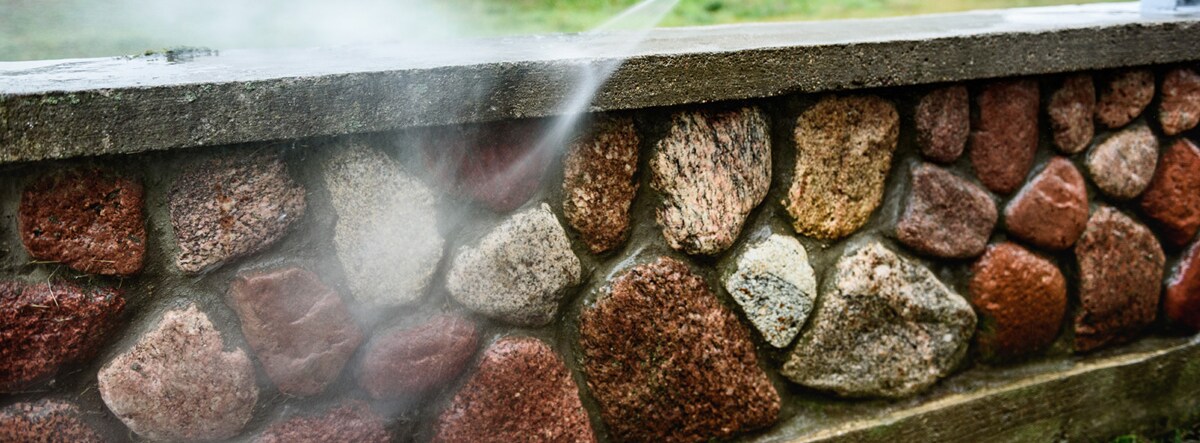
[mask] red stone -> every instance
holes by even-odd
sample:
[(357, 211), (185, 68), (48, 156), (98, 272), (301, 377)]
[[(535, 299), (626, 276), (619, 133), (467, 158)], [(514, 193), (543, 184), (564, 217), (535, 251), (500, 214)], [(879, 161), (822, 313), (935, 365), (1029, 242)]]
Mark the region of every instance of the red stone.
[(1087, 74), (1077, 74), (1066, 78), (1060, 87), (1054, 91), (1047, 107), (1047, 112), (1051, 125), (1055, 147), (1064, 154), (1074, 154), (1082, 151), (1088, 147), (1094, 136), (1093, 117), (1095, 113), (1096, 96), (1092, 76)]
[(321, 282), (315, 274), (301, 268), (286, 268), (267, 272), (256, 272), (239, 275), (231, 284), (229, 290), (230, 303), (240, 318), (243, 333), (268, 376), (282, 393), (297, 396), (313, 395), (323, 391), (328, 384), (337, 379), (347, 361), (363, 340), (363, 334), (345, 307), (339, 294)]
[(920, 164), (913, 168), (909, 193), (896, 227), (897, 238), (906, 245), (922, 253), (945, 258), (964, 258), (982, 254), (998, 218), (996, 206), (989, 194), (978, 186), (940, 167), (929, 164)]
[(1196, 233), (1200, 226), (1200, 149), (1186, 139), (1180, 139), (1163, 153), (1158, 163), (1156, 172), (1147, 189), (1142, 196), (1140, 204), (1143, 213), (1152, 220), (1152, 225), (1159, 229), (1167, 243), (1177, 247), (1185, 245)]
[(92, 428), (81, 419), (82, 414), (74, 404), (53, 400), (42, 400), (32, 403), (17, 403), (0, 410), (0, 442), (52, 442), (75, 443), (99, 443), (103, 441)]
[(1052, 343), (1058, 334), (1067, 306), (1067, 292), (1065, 278), (1054, 264), (1013, 243), (988, 246), (987, 252), (973, 266), (969, 287), (971, 302), (980, 316), (980, 331), (976, 335), (977, 349), (985, 359), (1011, 359), (1030, 355), (1044, 349)]
[(30, 284), (13, 281), (0, 282), (0, 381), (0, 392), (10, 392), (53, 375), (63, 365), (83, 362), (96, 354), (115, 325), (125, 303), (119, 292), (109, 289), (86, 289), (62, 282)]
[(1069, 160), (1056, 156), (1048, 162), (1045, 168), (1026, 185), (1008, 205), (1005, 211), (1006, 230), (1015, 237), (1042, 248), (1053, 250), (1061, 250), (1072, 246), (1082, 233), (1086, 225), (1089, 211), (1086, 186), (1082, 175)]
[(1118, 71), (1105, 76), (1102, 82), (1096, 109), (1096, 119), (1102, 124), (1109, 128), (1119, 128), (1131, 122), (1140, 115), (1153, 98), (1155, 89), (1155, 80), (1154, 75), (1151, 71), (1143, 69)]
[(1195, 70), (1184, 68), (1178, 68), (1167, 73), (1163, 80), (1159, 113), (1159, 117), (1164, 133), (1168, 135), (1176, 135), (1193, 128), (1200, 122), (1200, 75)]
[(954, 85), (933, 90), (921, 98), (916, 108), (915, 117), (918, 144), (923, 155), (930, 160), (942, 163), (953, 163), (961, 154), (967, 141), (970, 127), (970, 106), (967, 88), (962, 85)]
[(79, 271), (107, 275), (131, 275), (140, 272), (143, 266), (146, 236), (143, 212), (143, 188), (139, 182), (107, 173), (97, 169), (78, 169), (65, 172), (47, 174), (26, 188), (21, 197), (18, 219), (22, 241), (33, 259), (61, 262)]
[(1192, 245), (1183, 256), (1178, 267), (1167, 283), (1164, 300), (1166, 316), (1173, 322), (1195, 331), (1200, 330), (1200, 241)]
[(985, 187), (999, 194), (1008, 194), (1016, 190), (1025, 179), (1032, 166), (1037, 148), (1038, 136), (1039, 93), (1037, 81), (1027, 79), (1000, 81), (986, 85), (976, 99), (979, 111), (970, 139), (970, 159), (978, 177)]
[(324, 443), (328, 442), (379, 443), (391, 442), (391, 437), (385, 427), (384, 419), (372, 411), (366, 403), (359, 401), (352, 401), (318, 416), (294, 418), (271, 425), (254, 442), (259, 443)]
[(1079, 297), (1081, 306), (1075, 319), (1075, 350), (1088, 351), (1105, 345), (1129, 341), (1154, 321), (1157, 314), (1165, 257), (1160, 245), (1149, 229), (1111, 207), (1102, 206), (1090, 217), (1086, 230), (1075, 246), (1075, 253), (1079, 269)]
[(569, 224), (578, 231), (591, 252), (600, 253), (616, 247), (626, 239), (630, 225), (630, 209), (638, 188), (634, 178), (637, 168), (640, 139), (632, 120), (628, 118), (606, 118), (596, 123), (585, 136), (575, 142), (564, 158), (563, 201), (563, 214)]
[(361, 387), (376, 399), (393, 399), (420, 395), (450, 382), (461, 374), (478, 346), (479, 335), (475, 325), (468, 320), (454, 315), (441, 315), (411, 329), (395, 329), (385, 332), (373, 340), (365, 352), (362, 363), (358, 371), (358, 381)]
[(568, 369), (550, 347), (536, 339), (524, 337), (507, 337), (497, 341), (485, 351), (476, 372), (455, 396), (450, 405), (439, 417), (435, 426), (434, 442), (595, 442), (589, 419), (578, 394), (578, 389)]
[(469, 198), (497, 212), (509, 212), (519, 207), (529, 200), (539, 189), (547, 169), (558, 148), (542, 145), (546, 123), (535, 120), (520, 120), (478, 125), (461, 125), (442, 128), (431, 134), (429, 143), (423, 144), (426, 167), (442, 185), (457, 195)]

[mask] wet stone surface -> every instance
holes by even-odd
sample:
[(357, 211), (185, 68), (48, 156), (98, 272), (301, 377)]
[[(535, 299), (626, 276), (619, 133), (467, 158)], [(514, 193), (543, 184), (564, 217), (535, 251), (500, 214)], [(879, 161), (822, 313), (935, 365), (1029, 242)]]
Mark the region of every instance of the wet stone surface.
[(895, 106), (889, 101), (873, 96), (858, 96), (842, 97), (828, 96), (798, 116), (793, 135), (796, 147), (795, 171), (784, 205), (794, 221), (793, 226), (797, 233), (825, 240), (842, 238), (859, 229), (881, 202), (885, 182), (898, 139), (900, 122)]
[(345, 307), (339, 294), (327, 286), (313, 273), (299, 268), (285, 268), (274, 271), (242, 273), (230, 284), (229, 297), (232, 307), (239, 317), (243, 334), (269, 378), (283, 394), (295, 396), (304, 396), (317, 394), (338, 377), (347, 361), (363, 340), (363, 334)]
[(1125, 342), (1133, 338), (1154, 321), (1157, 313), (1165, 260), (1161, 246), (1149, 229), (1111, 207), (1102, 206), (1092, 214), (1085, 231), (1074, 249), (1079, 269), (1079, 296), (1081, 305), (1074, 322), (1075, 350), (1087, 351), (1111, 344)]
[(1100, 81), (1099, 96), (1096, 109), (1096, 120), (1108, 128), (1120, 128), (1136, 119), (1153, 99), (1155, 90), (1155, 77), (1151, 71), (1144, 69), (1135, 69), (1116, 72), (1103, 76)]
[(924, 254), (947, 258), (963, 258), (977, 256), (983, 252), (998, 218), (996, 206), (989, 194), (978, 186), (940, 167), (929, 164), (921, 164), (913, 167), (910, 190), (903, 210), (897, 222), (896, 229), (897, 238), (906, 245)]
[(600, 414), (613, 438), (620, 441), (700, 441), (730, 437), (738, 433), (771, 425), (779, 418), (780, 398), (764, 372), (759, 368), (756, 353), (748, 332), (739, 322), (735, 314), (721, 304), (704, 282), (683, 263), (663, 256), (652, 263), (636, 266), (613, 280), (610, 288), (592, 307), (583, 309), (580, 321), (580, 343), (587, 382), (599, 405)]
[(1194, 243), (1184, 254), (1179, 264), (1167, 282), (1164, 300), (1166, 314), (1170, 321), (1193, 331), (1200, 331), (1200, 243)]
[(450, 190), (453, 194), (468, 198), (496, 212), (508, 212), (523, 206), (538, 190), (549, 166), (559, 147), (542, 144), (550, 129), (544, 122), (536, 120), (516, 120), (476, 125), (458, 125), (441, 127), (432, 134), (430, 140), (423, 144), (426, 168), (433, 173), (441, 188)]
[(328, 442), (383, 443), (391, 441), (391, 437), (385, 428), (385, 420), (372, 411), (369, 405), (363, 402), (350, 402), (317, 416), (297, 417), (276, 423), (267, 428), (254, 442), (259, 443), (323, 443)]
[(131, 275), (142, 271), (145, 252), (146, 232), (143, 211), (143, 189), (140, 182), (96, 169), (78, 169), (64, 172), (46, 174), (28, 186), (21, 195), (18, 220), (21, 240), (32, 259), (61, 262), (78, 271), (106, 275)]
[(1089, 152), (1086, 161), (1086, 166), (1097, 187), (1108, 196), (1120, 200), (1127, 200), (1138, 196), (1147, 188), (1154, 174), (1158, 159), (1158, 142), (1154, 135), (1146, 125), (1135, 125), (1111, 136), (1092, 148)]
[(1082, 233), (1087, 223), (1089, 209), (1086, 186), (1083, 176), (1070, 161), (1062, 157), (1055, 157), (1010, 201), (1005, 210), (1005, 226), (1009, 234), (1038, 247), (1050, 250), (1062, 250), (1072, 246)]
[(1195, 70), (1184, 68), (1178, 68), (1167, 73), (1163, 79), (1159, 112), (1159, 120), (1164, 132), (1168, 135), (1176, 135), (1196, 127), (1200, 120), (1200, 75)]
[(725, 281), (725, 287), (754, 326), (771, 345), (778, 348), (786, 347), (794, 338), (809, 316), (817, 297), (816, 278), (805, 249), (795, 238), (776, 234), (748, 246), (736, 258), (736, 269)]
[(993, 82), (985, 86), (976, 99), (979, 113), (971, 132), (969, 157), (979, 179), (988, 189), (999, 194), (1009, 194), (1016, 190), (1025, 179), (1033, 164), (1038, 142), (1039, 89), (1037, 81), (1026, 79)]
[(1200, 149), (1188, 140), (1181, 138), (1165, 151), (1157, 166), (1157, 170), (1140, 201), (1141, 210), (1151, 221), (1166, 242), (1172, 246), (1179, 247), (1188, 243), (1200, 228)]
[(375, 399), (396, 399), (419, 396), (451, 381), (460, 375), (474, 354), (479, 342), (479, 333), (475, 325), (467, 319), (453, 315), (442, 315), (414, 327), (406, 329), (393, 329), (379, 333), (367, 347), (357, 374), (358, 384)]
[(651, 186), (663, 195), (663, 203), (655, 215), (669, 246), (689, 254), (714, 255), (727, 249), (736, 240), (750, 211), (762, 201), (770, 187), (772, 158), (768, 124), (764, 114), (759, 108), (743, 108), (734, 111), (720, 112), (691, 111), (677, 113), (672, 116), (670, 131), (656, 144), (650, 162), (652, 175)]
[(222, 337), (205, 315), (193, 305), (186, 309), (166, 312), (158, 324), (139, 338), (132, 348), (113, 359), (98, 372), (98, 387), (104, 402), (113, 414), (134, 432), (145, 439), (175, 441), (228, 439), (238, 434), (251, 417), (258, 395), (253, 364), (243, 350), (224, 351)]
[(638, 188), (634, 178), (637, 168), (640, 139), (631, 118), (603, 118), (592, 126), (584, 136), (573, 142), (564, 159), (563, 204), (563, 213), (569, 225), (581, 234), (582, 239), (592, 253), (600, 253), (613, 249), (626, 240), (630, 226), (630, 208)]
[(12, 392), (54, 375), (62, 365), (84, 362), (95, 355), (116, 325), (126, 302), (117, 291), (110, 289), (89, 289), (62, 282), (30, 284), (14, 281), (0, 282), (0, 377), (0, 392)]
[(498, 340), (486, 349), (475, 373), (457, 393), (446, 410), (440, 415), (435, 426), (434, 442), (500, 442), (517, 441), (540, 442), (594, 442), (595, 439), (587, 413), (583, 408), (576, 385), (565, 365), (549, 346), (536, 339), (524, 337), (508, 337)]
[(1093, 121), (1095, 113), (1096, 99), (1094, 83), (1091, 74), (1077, 74), (1065, 78), (1062, 84), (1052, 93), (1047, 111), (1051, 126), (1054, 145), (1061, 153), (1070, 154), (1081, 152), (1089, 146), (1093, 138), (1095, 130)]
[(927, 389), (954, 369), (966, 354), (976, 323), (976, 316), (967, 301), (943, 285), (929, 270), (898, 255), (875, 240), (845, 255), (837, 262), (835, 272), (824, 286), (821, 303), (781, 371), (786, 377), (799, 384), (849, 397), (906, 397)]
[(455, 258), (447, 276), (446, 288), (455, 300), (473, 311), (511, 324), (527, 326), (542, 326), (553, 320), (562, 299), (572, 287), (580, 282), (582, 269), (580, 261), (574, 254), (563, 227), (545, 203), (539, 206), (514, 214), (482, 238), (478, 245), (464, 247)]
[(293, 223), (302, 218), (305, 211), (305, 189), (291, 179), (282, 160), (276, 155), (264, 153), (232, 153), (206, 161), (197, 163), (182, 172), (172, 187), (169, 196), (170, 215), (179, 252), (175, 264), (186, 273), (198, 273), (221, 265), (237, 258), (258, 252), (281, 239)]
[(22, 402), (10, 405), (0, 410), (0, 441), (9, 442), (99, 443), (103, 441), (92, 428), (81, 419), (82, 413), (74, 404), (56, 400), (41, 400), (33, 403)]
[(1013, 243), (1004, 243), (990, 246), (985, 254), (974, 265), (969, 283), (970, 301), (978, 313), (980, 329), (975, 338), (979, 354), (987, 360), (1003, 360), (1025, 357), (1045, 349), (1054, 341), (1060, 329), (1067, 305), (1067, 288), (1064, 276), (1053, 263)]
[(955, 161), (962, 153), (968, 137), (970, 128), (970, 103), (967, 89), (963, 84), (940, 88), (929, 92), (920, 99), (915, 112), (915, 120), (918, 144), (923, 155), (929, 160), (941, 163), (950, 163)]

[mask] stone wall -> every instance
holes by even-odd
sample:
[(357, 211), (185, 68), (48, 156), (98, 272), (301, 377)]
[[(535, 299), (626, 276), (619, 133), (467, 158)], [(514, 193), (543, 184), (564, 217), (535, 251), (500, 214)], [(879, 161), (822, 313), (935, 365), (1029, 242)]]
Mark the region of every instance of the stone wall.
[[(8, 165), (0, 179), (3, 281), (0, 285), (0, 441), (46, 438), (74, 441), (181, 440), (324, 441), (623, 441), (786, 440), (833, 434), (846, 422), (937, 402), (1100, 359), (1191, 343), (1200, 319), (1200, 147), (1200, 65), (1171, 65), (813, 94), (589, 115), (568, 147), (539, 144), (549, 121), (524, 120)], [(1148, 376), (1170, 392), (1193, 392), (1200, 370), (1192, 363), (1173, 377)], [(1106, 438), (1100, 425), (1063, 438)], [(1191, 409), (1166, 412), (1172, 420), (1200, 414), (1194, 399)]]

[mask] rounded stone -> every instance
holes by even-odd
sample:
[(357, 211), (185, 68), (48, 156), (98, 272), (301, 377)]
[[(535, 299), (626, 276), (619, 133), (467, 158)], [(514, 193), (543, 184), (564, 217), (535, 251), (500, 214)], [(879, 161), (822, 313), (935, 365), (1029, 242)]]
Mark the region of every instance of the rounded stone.
[(817, 297), (816, 278), (805, 249), (795, 238), (774, 234), (763, 240), (747, 246), (737, 257), (735, 270), (725, 281), (725, 287), (755, 327), (772, 347), (785, 348), (794, 338), (807, 319)]
[(538, 206), (513, 215), (483, 237), (476, 247), (466, 246), (458, 253), (448, 273), (446, 287), (454, 299), (471, 310), (512, 324), (524, 326), (542, 326), (551, 322), (557, 313), (560, 302), (570, 288), (579, 283), (582, 271), (580, 261), (574, 254), (565, 232), (547, 204)]
[(822, 301), (783, 367), (782, 374), (796, 383), (848, 397), (905, 397), (923, 391), (951, 372), (965, 356), (976, 325), (976, 316), (968, 302), (945, 286), (927, 269), (903, 258), (876, 241), (872, 241), (838, 259), (834, 273), (824, 286)]
[(1200, 120), (1200, 75), (1195, 70), (1184, 68), (1178, 68), (1172, 70), (1165, 75), (1162, 85), (1161, 98), (1159, 109), (1159, 119), (1164, 132), (1168, 136), (1176, 135), (1196, 127)]
[(929, 164), (921, 164), (913, 167), (909, 192), (904, 209), (897, 222), (896, 229), (897, 238), (906, 245), (924, 254), (947, 258), (965, 258), (982, 254), (998, 218), (996, 206), (989, 194), (978, 186), (940, 167)]
[(546, 143), (554, 128), (545, 121), (531, 119), (506, 121), (473, 125), (451, 125), (435, 130), (429, 137), (432, 142), (422, 143), (426, 167), (443, 187), (453, 194), (468, 198), (496, 212), (509, 212), (522, 206), (538, 191), (550, 163), (558, 153), (558, 146)]
[(30, 284), (14, 281), (0, 282), (0, 355), (0, 392), (12, 392), (53, 375), (64, 365), (84, 362), (94, 356), (116, 326), (125, 303), (119, 292), (111, 289), (87, 289), (63, 282)]
[(1025, 179), (1033, 164), (1038, 142), (1039, 89), (1037, 81), (1024, 79), (999, 81), (986, 85), (976, 99), (979, 112), (970, 137), (970, 156), (971, 163), (981, 183), (990, 190), (999, 194), (1009, 194), (1016, 190)]
[(1004, 360), (1025, 357), (1043, 350), (1054, 341), (1060, 329), (1067, 308), (1067, 291), (1065, 277), (1054, 264), (1013, 243), (1004, 243), (990, 246), (985, 254), (974, 265), (969, 283), (970, 299), (979, 317), (979, 331), (975, 338), (980, 355), (989, 360)]
[(321, 415), (308, 417), (297, 417), (271, 425), (254, 441), (258, 443), (314, 443), (337, 442), (372, 443), (386, 443), (392, 441), (385, 427), (384, 419), (372, 411), (369, 405), (360, 401), (351, 401)]
[(796, 150), (796, 166), (784, 205), (794, 221), (793, 226), (797, 233), (823, 240), (840, 239), (861, 228), (882, 200), (883, 190), (899, 135), (899, 116), (892, 102), (873, 96), (855, 96), (845, 97), (827, 96), (799, 116), (793, 134)]
[(1048, 162), (1043, 170), (1027, 183), (1005, 209), (1005, 223), (1008, 233), (1033, 245), (1050, 250), (1062, 250), (1072, 246), (1082, 233), (1087, 223), (1089, 209), (1086, 186), (1083, 176), (1070, 161), (1062, 157), (1055, 157)]
[(637, 168), (640, 139), (631, 118), (603, 118), (597, 122), (581, 137), (573, 142), (564, 159), (563, 200), (563, 213), (569, 225), (581, 234), (582, 239), (592, 253), (600, 253), (613, 249), (626, 240), (630, 226), (630, 209), (638, 188), (634, 178)]
[(1146, 125), (1136, 125), (1118, 132), (1092, 148), (1087, 155), (1086, 164), (1093, 181), (1101, 191), (1110, 197), (1120, 200), (1127, 200), (1139, 196), (1149, 184), (1155, 171), (1158, 159), (1158, 142), (1154, 135)]
[(772, 157), (768, 123), (762, 111), (754, 106), (726, 112), (690, 111), (673, 114), (668, 134), (657, 142), (650, 164), (652, 173), (651, 186), (662, 194), (663, 200), (655, 215), (671, 248), (691, 254), (716, 255), (732, 245), (740, 233), (747, 216), (765, 197), (770, 186)]
[(12, 404), (0, 410), (0, 441), (9, 442), (42, 442), (99, 443), (103, 441), (95, 431), (81, 419), (82, 415), (78, 408), (73, 404), (56, 400), (41, 400), (33, 403), (24, 402)]
[(258, 395), (253, 365), (243, 350), (223, 351), (223, 339), (205, 314), (192, 305), (186, 309), (168, 311), (154, 328), (142, 335), (133, 347), (119, 355), (103, 367), (98, 373), (98, 387), (104, 402), (114, 415), (140, 437), (151, 440), (224, 440), (236, 436), (251, 417)]
[(441, 315), (413, 328), (385, 331), (375, 338), (367, 348), (357, 375), (359, 385), (375, 399), (395, 399), (418, 396), (450, 382), (460, 375), (475, 352), (479, 341), (479, 334), (474, 324), (468, 320), (454, 315)]
[(1153, 99), (1155, 91), (1155, 77), (1151, 71), (1144, 69), (1135, 69), (1115, 72), (1104, 76), (1100, 87), (1096, 110), (1096, 119), (1105, 126), (1113, 129), (1122, 127), (1136, 119)]
[(1093, 138), (1095, 130), (1093, 122), (1096, 104), (1096, 94), (1092, 76), (1086, 73), (1068, 76), (1052, 94), (1047, 107), (1047, 112), (1051, 126), (1054, 145), (1062, 154), (1073, 154), (1081, 152), (1089, 146)]
[(64, 172), (47, 174), (28, 186), (21, 195), (18, 217), (21, 240), (32, 259), (61, 262), (78, 271), (106, 275), (132, 275), (142, 271), (145, 249), (146, 235), (143, 211), (143, 189), (140, 182), (95, 169), (78, 169)]
[(662, 257), (654, 262), (636, 266), (610, 282), (609, 290), (591, 306), (584, 309), (580, 318), (580, 344), (583, 368), (590, 388), (599, 406), (600, 414), (613, 438), (619, 441), (703, 441), (729, 438), (737, 433), (769, 426), (778, 419), (781, 399), (760, 366), (749, 333), (741, 324), (735, 314), (721, 304), (702, 279), (678, 260)]
[(1167, 282), (1164, 300), (1165, 313), (1172, 322), (1185, 327), (1193, 331), (1200, 331), (1200, 241), (1192, 245), (1184, 254), (1173, 274)]
[(930, 160), (942, 163), (952, 163), (962, 154), (970, 131), (970, 104), (967, 88), (961, 84), (936, 89), (924, 95), (919, 101), (915, 111), (915, 119), (918, 144), (923, 155)]
[(1081, 305), (1075, 320), (1075, 350), (1087, 351), (1107, 345), (1130, 340), (1153, 322), (1157, 313), (1165, 260), (1164, 254), (1157, 240), (1149, 229), (1111, 207), (1102, 206), (1090, 217), (1086, 230), (1076, 245), (1075, 254), (1079, 269), (1079, 296)]
[(522, 441), (529, 442), (594, 442), (595, 438), (588, 418), (569, 370), (551, 348), (539, 340), (525, 337), (507, 337), (499, 340), (486, 349), (475, 373), (457, 393), (446, 410), (440, 415), (435, 425), (434, 442)]
[(1164, 152), (1157, 166), (1157, 170), (1141, 199), (1140, 206), (1142, 211), (1163, 236), (1167, 243), (1177, 247), (1187, 244), (1195, 235), (1200, 226), (1200, 150), (1189, 140), (1180, 138)]
[(320, 393), (332, 382), (337, 379), (347, 361), (364, 339), (362, 332), (344, 305), (339, 294), (327, 286), (314, 274), (306, 270), (294, 267), (275, 270), (243, 273), (230, 284), (229, 299), (240, 320), (243, 334), (270, 379), (282, 393), (294, 396), (306, 396)]

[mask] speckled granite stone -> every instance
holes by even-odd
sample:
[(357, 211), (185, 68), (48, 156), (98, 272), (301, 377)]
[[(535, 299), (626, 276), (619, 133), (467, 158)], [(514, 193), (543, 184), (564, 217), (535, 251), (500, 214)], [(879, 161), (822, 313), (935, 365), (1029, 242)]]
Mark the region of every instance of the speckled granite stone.
[(581, 234), (582, 239), (592, 253), (600, 253), (613, 249), (626, 240), (630, 226), (630, 209), (638, 188), (634, 176), (637, 170), (639, 146), (640, 140), (631, 118), (604, 118), (595, 123), (586, 133), (572, 144), (564, 159), (563, 200), (563, 213), (569, 225)]

